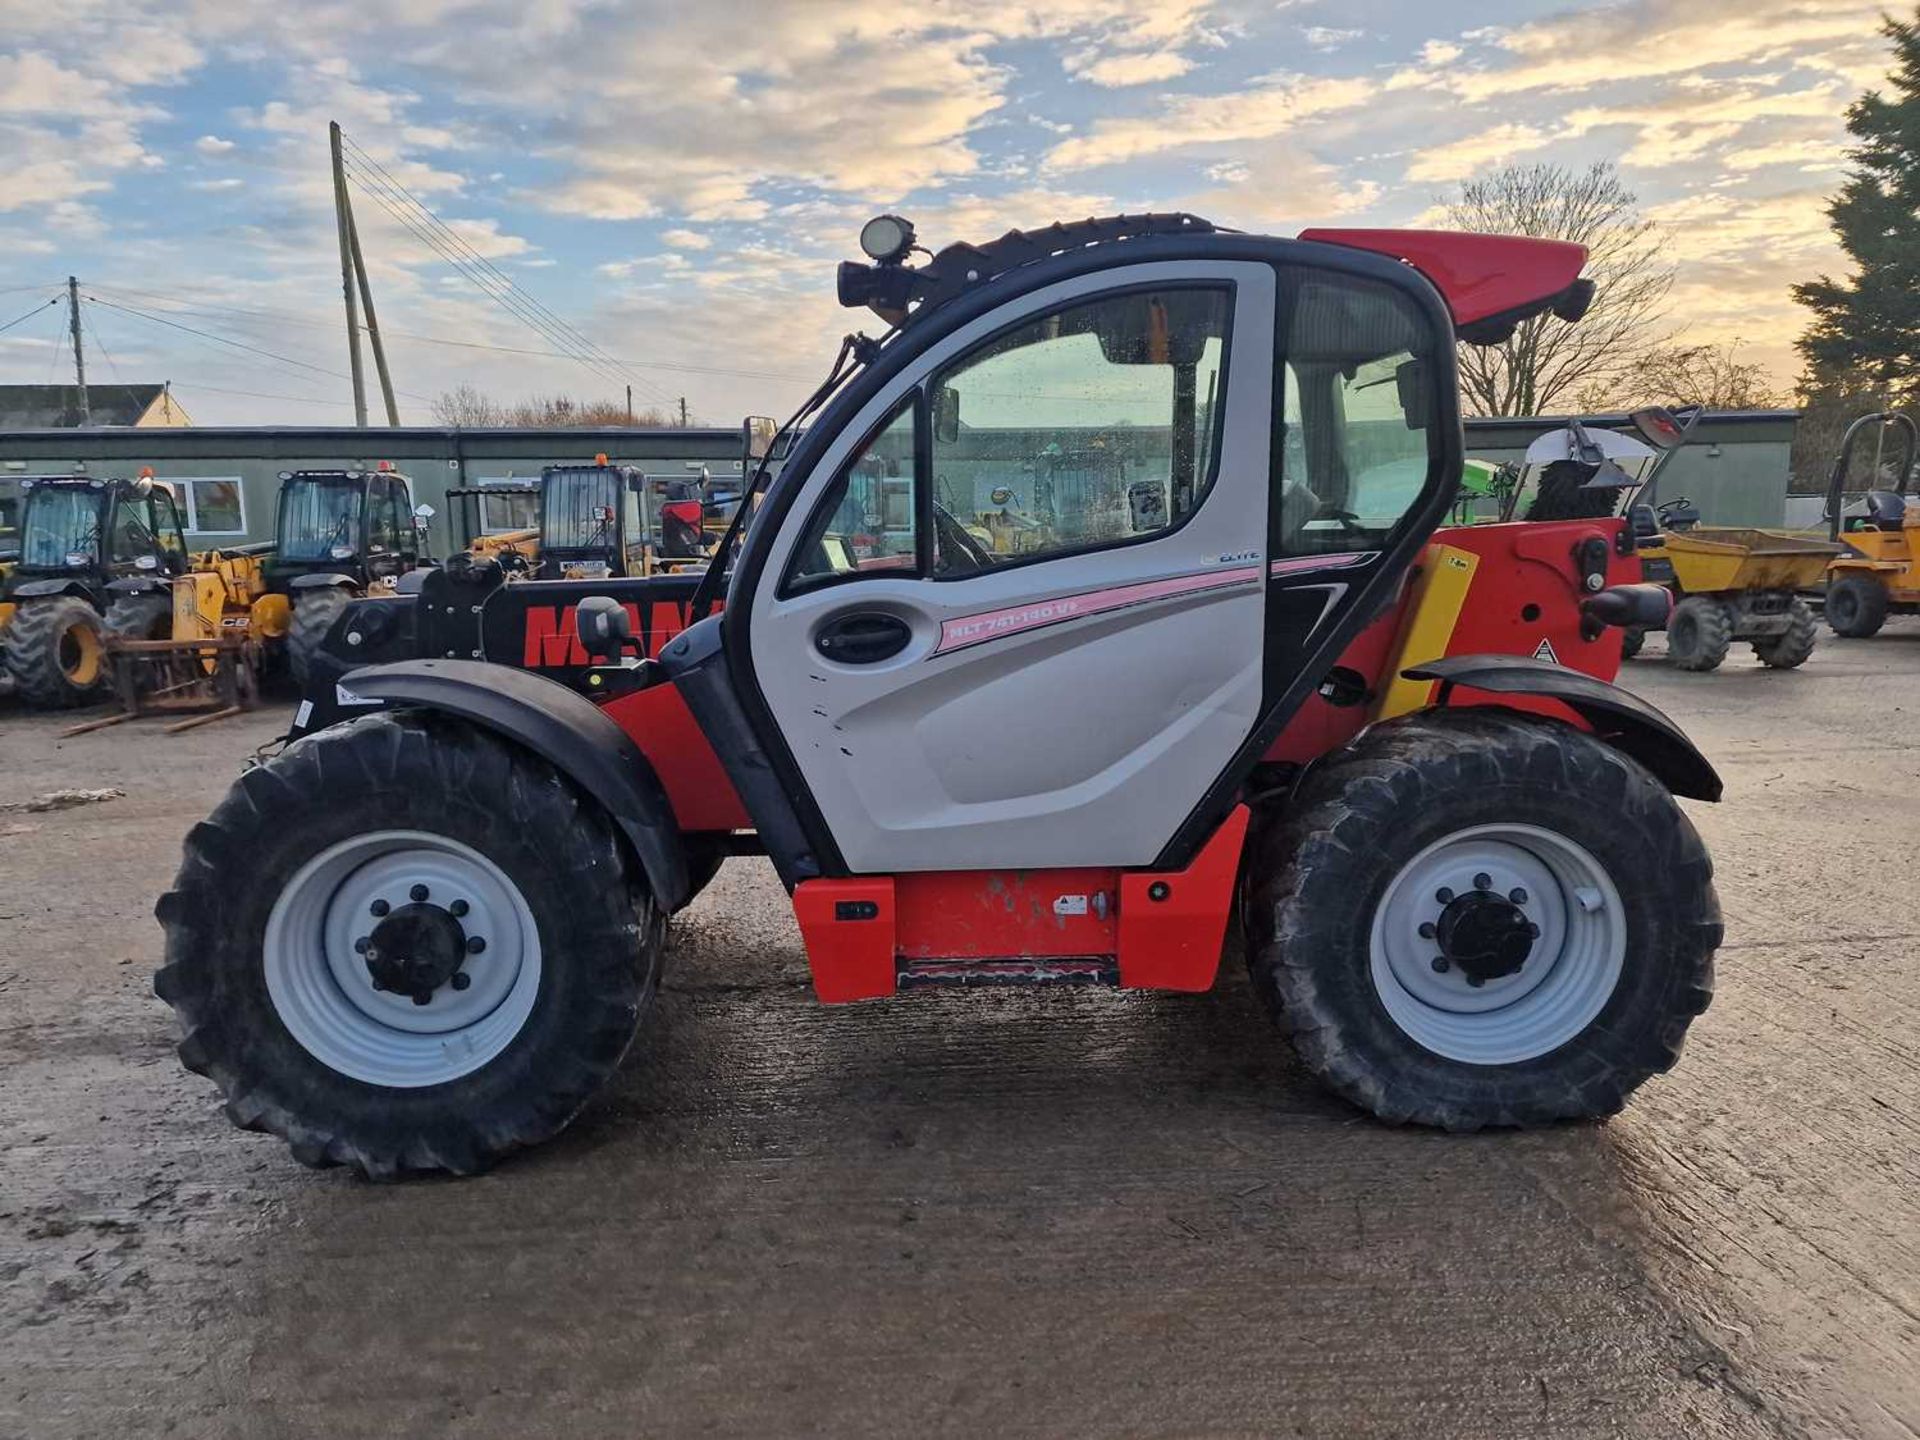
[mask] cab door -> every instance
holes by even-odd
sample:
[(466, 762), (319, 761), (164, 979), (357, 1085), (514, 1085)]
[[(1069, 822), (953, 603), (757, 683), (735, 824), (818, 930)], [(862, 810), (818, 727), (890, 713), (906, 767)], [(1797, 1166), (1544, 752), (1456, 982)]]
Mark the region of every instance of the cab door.
[(750, 615), (754, 676), (847, 864), (854, 872), (1147, 863), (1257, 723), (1260, 708), (1275, 283), (1269, 266), (1178, 261), (1119, 268), (1048, 287), (947, 337), (866, 406), (811, 474), (772, 551)]

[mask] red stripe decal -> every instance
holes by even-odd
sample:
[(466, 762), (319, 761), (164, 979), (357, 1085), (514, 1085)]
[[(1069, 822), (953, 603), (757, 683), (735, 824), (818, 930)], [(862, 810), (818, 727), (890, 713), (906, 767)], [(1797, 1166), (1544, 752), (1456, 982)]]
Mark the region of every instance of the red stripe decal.
[(1348, 567), (1371, 559), (1376, 552), (1357, 552), (1348, 554), (1312, 555), (1274, 561), (1269, 567), (1270, 576), (1290, 575), (1325, 569)]
[(1163, 598), (1238, 585), (1262, 576), (1258, 566), (1196, 573), (1052, 599), (952, 619), (944, 622), (936, 655), (1045, 626)]

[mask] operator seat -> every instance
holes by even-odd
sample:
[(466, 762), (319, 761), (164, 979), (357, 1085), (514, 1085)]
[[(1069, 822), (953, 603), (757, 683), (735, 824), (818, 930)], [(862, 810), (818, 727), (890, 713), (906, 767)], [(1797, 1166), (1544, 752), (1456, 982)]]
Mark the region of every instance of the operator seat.
[(1876, 489), (1868, 492), (1865, 501), (1866, 513), (1863, 519), (1863, 527), (1881, 531), (1898, 531), (1903, 528), (1906, 503), (1906, 498), (1897, 492)]

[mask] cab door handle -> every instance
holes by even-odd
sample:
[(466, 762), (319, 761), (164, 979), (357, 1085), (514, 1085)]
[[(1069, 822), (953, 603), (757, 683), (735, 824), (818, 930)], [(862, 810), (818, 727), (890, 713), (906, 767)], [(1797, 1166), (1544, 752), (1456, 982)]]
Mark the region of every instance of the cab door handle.
[(897, 616), (882, 612), (857, 612), (837, 617), (818, 631), (813, 642), (820, 655), (842, 664), (867, 664), (880, 662), (898, 655), (910, 642), (913, 633), (908, 623)]

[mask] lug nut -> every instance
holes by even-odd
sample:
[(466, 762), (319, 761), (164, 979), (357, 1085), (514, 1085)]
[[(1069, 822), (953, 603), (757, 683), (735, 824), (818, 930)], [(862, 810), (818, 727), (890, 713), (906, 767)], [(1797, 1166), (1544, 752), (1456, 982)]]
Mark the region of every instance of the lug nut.
[(1517, 887), (1509, 892), (1508, 899), (1516, 905), (1523, 905), (1529, 902), (1528, 892), (1523, 888)]
[(1450, 962), (1443, 956), (1434, 956), (1430, 962), (1433, 972), (1443, 974), (1450, 970)]
[(1451, 903), (1455, 897), (1455, 893), (1451, 888), (1443, 886), (1436, 891), (1436, 900), (1443, 905)]
[(409, 895), (411, 900), (416, 903), (423, 903), (429, 898), (430, 892), (428, 887), (423, 884), (417, 884), (410, 888)]
[(457, 972), (448, 979), (450, 984), (455, 991), (464, 991), (471, 986), (471, 977), (463, 972)]
[(368, 953), (370, 949), (370, 937), (363, 936), (355, 939), (353, 943), (356, 952), (364, 955)]
[(1538, 938), (1542, 932), (1538, 924), (1529, 924), (1528, 931), (1530, 938)]
[(1481, 988), (1485, 982), (1480, 977), (1468, 975), (1468, 984), (1474, 988)]
[(1437, 926), (1431, 922), (1422, 922), (1418, 928), (1418, 933), (1421, 938), (1434, 938), (1437, 933)]
[(370, 913), (376, 917), (385, 917), (389, 912), (391, 907), (385, 899), (375, 899), (370, 906)]
[(466, 942), (467, 953), (478, 955), (486, 950), (486, 942), (484, 937), (476, 935), (468, 938)]
[(1482, 891), (1490, 890), (1492, 883), (1490, 875), (1483, 872), (1476, 875), (1473, 882), (1476, 889)]
[(426, 992), (414, 992), (411, 997), (413, 1003), (417, 1006), (425, 1006), (431, 1002), (431, 994)]
[(469, 911), (469, 903), (463, 899), (456, 899), (448, 907), (450, 914), (456, 918), (465, 916)]

